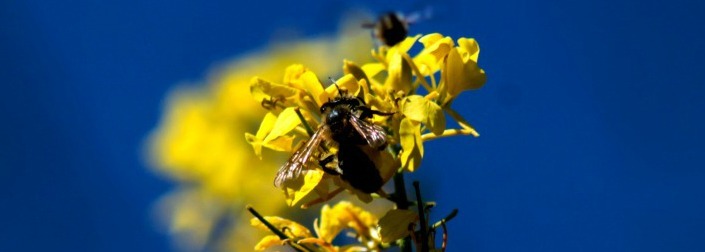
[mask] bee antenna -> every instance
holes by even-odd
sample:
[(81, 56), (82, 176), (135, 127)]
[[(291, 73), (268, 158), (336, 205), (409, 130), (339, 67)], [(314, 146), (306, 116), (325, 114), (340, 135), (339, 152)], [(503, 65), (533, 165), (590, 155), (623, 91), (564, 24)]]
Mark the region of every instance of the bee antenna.
[(337, 83), (333, 78), (329, 76), (329, 80), (331, 80), (333, 84), (337, 88), (338, 92), (341, 97), (343, 96), (343, 94), (340, 88)]

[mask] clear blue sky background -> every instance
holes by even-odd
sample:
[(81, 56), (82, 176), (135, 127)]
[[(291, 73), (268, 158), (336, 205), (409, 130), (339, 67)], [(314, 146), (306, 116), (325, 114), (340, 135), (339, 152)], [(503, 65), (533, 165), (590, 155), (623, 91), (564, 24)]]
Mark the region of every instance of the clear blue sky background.
[[(439, 204), (433, 216), (437, 219), (453, 208), (460, 208), (460, 216), (450, 224), (451, 251), (705, 251), (705, 62), (705, 3), (701, 1), (446, 1), (429, 1), (402, 6), (406, 11), (430, 3), (444, 14), (412, 28), (416, 32), (440, 31), (448, 35), (476, 37), (482, 48), (480, 63), (490, 79), (481, 92), (467, 93), (455, 105), (483, 133), (479, 139), (455, 138), (429, 143), (423, 169), (417, 175)], [(334, 32), (340, 14), (355, 4), (345, 1), (248, 1), (245, 5), (230, 1), (108, 1), (29, 1), (1, 1), (0, 7), (0, 251), (168, 251), (167, 236), (156, 231), (148, 213), (152, 202), (174, 186), (152, 174), (139, 158), (139, 145), (159, 119), (161, 102), (169, 88), (177, 82), (202, 80), (211, 66), (249, 50), (260, 48), (279, 27), (296, 27), (307, 35)], [(358, 3), (377, 11), (394, 8), (391, 0), (375, 6), (370, 1)]]

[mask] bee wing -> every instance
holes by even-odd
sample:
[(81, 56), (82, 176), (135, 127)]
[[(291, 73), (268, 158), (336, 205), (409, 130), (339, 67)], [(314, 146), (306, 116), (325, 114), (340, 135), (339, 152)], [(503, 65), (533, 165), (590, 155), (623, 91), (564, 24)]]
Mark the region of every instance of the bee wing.
[(385, 146), (387, 142), (386, 134), (383, 128), (375, 124), (362, 120), (355, 116), (351, 116), (349, 121), (358, 133), (367, 141), (368, 145), (374, 148), (379, 148)]
[(295, 151), (295, 152), (278, 171), (275, 177), (274, 184), (277, 187), (281, 188), (286, 181), (299, 177), (309, 160), (314, 151), (319, 147), (328, 129), (325, 125), (321, 125), (317, 130), (305, 144)]

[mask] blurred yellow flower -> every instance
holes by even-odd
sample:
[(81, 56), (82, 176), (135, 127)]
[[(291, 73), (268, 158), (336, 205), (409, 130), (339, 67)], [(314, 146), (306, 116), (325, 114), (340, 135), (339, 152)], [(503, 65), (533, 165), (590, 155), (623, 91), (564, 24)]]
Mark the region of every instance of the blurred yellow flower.
[[(168, 94), (163, 117), (148, 139), (147, 154), (150, 164), (158, 173), (179, 182), (179, 188), (162, 199), (157, 206), (161, 218), (183, 249), (220, 248), (227, 250), (249, 250), (254, 241), (250, 233), (241, 231), (243, 225), (235, 225), (248, 219), (242, 210), (245, 203), (255, 205), (275, 214), (281, 212), (286, 205), (277, 197), (264, 197), (260, 195), (275, 195), (276, 190), (271, 183), (272, 176), (285, 156), (273, 154), (261, 161), (262, 147), (279, 151), (291, 151), (293, 138), (284, 136), (267, 138), (263, 135), (279, 135), (278, 131), (286, 131), (283, 119), (271, 115), (267, 117), (260, 107), (268, 104), (250, 99), (249, 85), (253, 72), (268, 79), (280, 79), (285, 77), (280, 69), (297, 62), (326, 75), (339, 75), (342, 69), (336, 66), (341, 58), (363, 60), (369, 57), (366, 52), (372, 44), (367, 33), (359, 29), (359, 21), (346, 22), (340, 34), (334, 37), (323, 37), (270, 46), (261, 51), (244, 55), (217, 69), (203, 85), (190, 85), (177, 88)], [(248, 139), (251, 145), (259, 145), (255, 155), (249, 149), (248, 143), (241, 135), (254, 129), (263, 116), (273, 123), (263, 123), (257, 134)], [(292, 95), (284, 92), (284, 97)]]

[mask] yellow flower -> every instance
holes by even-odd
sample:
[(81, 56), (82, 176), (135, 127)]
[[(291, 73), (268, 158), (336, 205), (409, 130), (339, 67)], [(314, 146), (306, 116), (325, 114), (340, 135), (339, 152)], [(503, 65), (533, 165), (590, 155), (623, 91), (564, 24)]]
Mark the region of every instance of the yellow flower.
[(448, 96), (443, 100), (442, 104), (447, 104), (458, 95), (461, 91), (478, 89), (484, 85), (486, 78), (484, 70), (480, 69), (476, 61), (479, 53), (479, 48), (474, 40), (462, 39), (458, 42), (462, 42), (462, 47), (452, 48), (448, 53), (445, 63), (441, 83), (441, 90), (446, 91)]
[[(302, 225), (290, 220), (274, 216), (269, 216), (261, 217), (270, 225), (286, 237), (280, 237), (280, 235), (268, 235), (262, 238), (259, 243), (255, 246), (255, 250), (264, 250), (270, 247), (288, 244), (294, 246), (302, 246), (308, 250), (317, 251), (366, 251), (369, 249), (377, 249), (382, 245), (377, 226), (378, 220), (374, 215), (346, 201), (341, 201), (334, 206), (324, 205), (321, 210), (320, 219), (314, 220), (314, 229), (316, 236), (313, 236), (309, 230)], [(345, 246), (336, 246), (332, 244), (333, 240), (345, 229), (350, 229), (354, 231), (353, 235), (359, 243), (357, 244), (348, 244)], [(263, 230), (273, 231), (257, 217), (251, 219), (251, 225)]]

